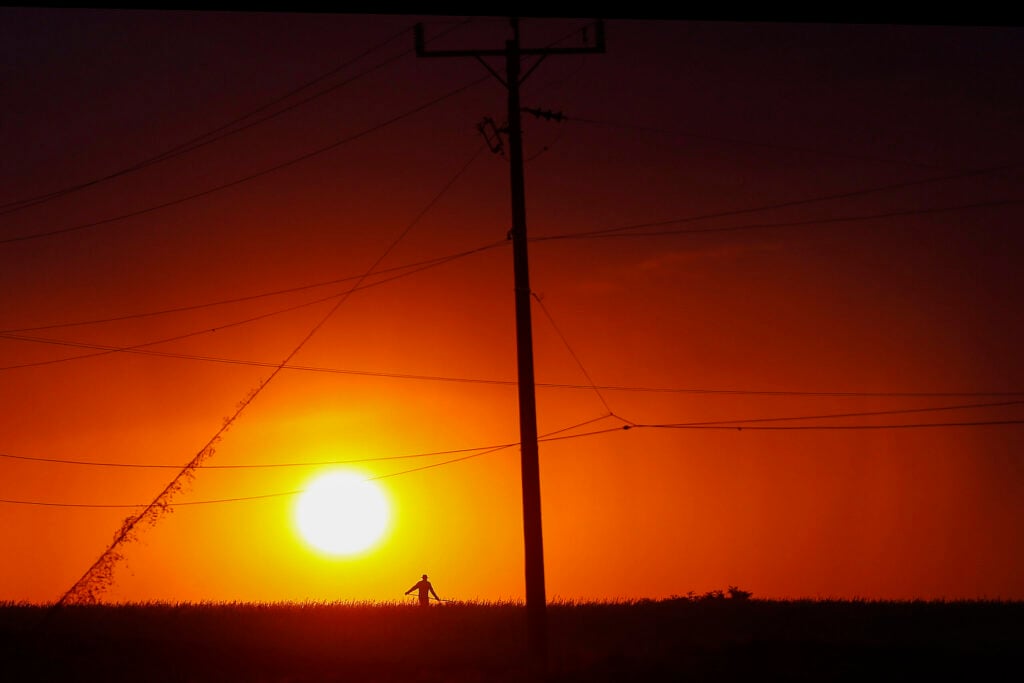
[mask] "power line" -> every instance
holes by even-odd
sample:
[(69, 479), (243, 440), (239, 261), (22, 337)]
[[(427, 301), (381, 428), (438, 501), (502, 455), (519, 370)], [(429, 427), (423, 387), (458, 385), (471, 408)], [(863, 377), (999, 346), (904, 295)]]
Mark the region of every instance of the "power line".
[[(258, 463), (227, 465), (199, 465), (196, 470), (223, 469), (256, 469), (295, 468), (357, 464), (432, 457), (462, 453), (468, 453), (486, 449), (501, 448), (517, 445), (517, 442), (477, 447), (445, 450), (392, 456), (371, 457), (329, 461), (290, 462), (282, 463)], [(46, 458), (0, 453), (0, 458), (54, 464), (135, 469), (180, 469), (182, 464), (166, 464), (124, 463)]]
[[(606, 237), (635, 237), (706, 233), (803, 226), (827, 223), (848, 222), (980, 208), (1023, 204), (1024, 199), (981, 202), (952, 206), (909, 210), (784, 222), (750, 224), (735, 226), (697, 229), (684, 229), (650, 232), (608, 233), (606, 229), (591, 232), (571, 233), (534, 238), (533, 241)], [(210, 302), (104, 318), (0, 330), (0, 334), (34, 331), (121, 321), (200, 309), (215, 306), (242, 302), (305, 290), (358, 279), (358, 275), (333, 280), (303, 285), (257, 294)], [(446, 256), (382, 270), (378, 273), (396, 271), (451, 258)], [(505, 245), (507, 241), (500, 241), (475, 249), (472, 253)], [(667, 224), (667, 221), (647, 224), (652, 227)], [(629, 229), (641, 227), (641, 224), (633, 224)], [(678, 219), (682, 222), (691, 219)]]
[(601, 391), (596, 384), (556, 323), (544, 304), (541, 297), (535, 292), (531, 292), (532, 297), (537, 303), (540, 308), (578, 366), (601, 402), (610, 415), (614, 415), (614, 413)]
[[(791, 227), (831, 223), (848, 222), (992, 207), (1024, 204), (1024, 199), (1008, 199), (949, 206), (815, 219), (769, 223), (758, 223), (724, 227), (672, 230), (649, 232), (609, 233), (607, 229), (588, 232), (562, 234), (531, 238), (532, 241), (626, 237), (639, 237), (724, 232)], [(233, 303), (237, 303), (331, 285), (358, 279), (358, 275), (343, 278), (217, 301), (112, 317), (0, 330), (0, 334), (45, 330), (121, 321), (200, 309)], [(683, 218), (672, 221), (664, 221), (626, 226), (614, 230), (624, 230), (645, 227), (653, 227), (699, 219), (695, 218)], [(377, 273), (390, 272), (447, 259), (451, 257), (433, 259), (381, 270)], [(476, 249), (472, 253), (505, 245), (504, 240)]]
[[(645, 232), (624, 232), (645, 227), (656, 227), (675, 223), (696, 221), (711, 217), (710, 215), (644, 224), (635, 224), (620, 228), (547, 236), (535, 238), (539, 241), (572, 239), (617, 238), (628, 238), (688, 234), (715, 233), (804, 226), (832, 223), (852, 222), (888, 218), (1007, 206), (1024, 204), (1024, 199), (1002, 199), (942, 207), (937, 207), (892, 211), (880, 213), (820, 218), (797, 221), (787, 221), (771, 223), (757, 223), (734, 226), (668, 230)], [(619, 229), (623, 232), (611, 232)]]
[[(498, 449), (516, 446), (518, 442), (509, 443), (402, 455), (328, 461), (258, 464), (216, 465), (200, 465), (195, 469), (244, 469), (323, 466), (411, 459)], [(43, 458), (0, 453), (0, 457), (11, 459), (58, 464), (128, 468), (181, 469), (181, 464), (163, 464), (119, 463)], [(613, 416), (609, 414), (547, 433), (545, 439), (575, 429)]]
[[(598, 385), (598, 388), (607, 391), (615, 391), (649, 393), (671, 393), (705, 395), (729, 395), (775, 397), (814, 397), (859, 398), (953, 397), (967, 397), (1024, 396), (1024, 391), (994, 392), (863, 392), (841, 391), (808, 391), (694, 388), (648, 387), (616, 385)], [(503, 384), (513, 384), (509, 381), (485, 380), (423, 376), (400, 376), (404, 378), (443, 381), (480, 382)], [(561, 383), (537, 383), (537, 386), (548, 388), (575, 389), (591, 389), (586, 385), (580, 385)]]
[(869, 411), (806, 415), (782, 417), (756, 418), (676, 423), (672, 425), (679, 428), (695, 426), (729, 425), (787, 421), (810, 420), (856, 417), (881, 416), (974, 409), (1024, 405), (1024, 400), (1005, 401), (939, 406)]
[[(829, 223), (848, 222), (973, 209), (1024, 204), (1023, 199), (1005, 199), (958, 205), (814, 219), (799, 221), (787, 221), (772, 223), (760, 223), (723, 227), (642, 232), (625, 232), (647, 227), (656, 227), (684, 222), (693, 222), (726, 214), (712, 214), (628, 225), (591, 231), (530, 238), (530, 241), (545, 241), (569, 239), (587, 239), (601, 237), (637, 237), (724, 232), (791, 227)], [(192, 310), (284, 294), (357, 279), (358, 275), (334, 280), (297, 286), (279, 290), (241, 297), (134, 314), (64, 323), (0, 330), (0, 334), (6, 333), (32, 331), (120, 321)], [(388, 269), (382, 269), (379, 273), (411, 267), (431, 260)], [(492, 248), (506, 244), (502, 240), (484, 248)], [(745, 209), (744, 211), (755, 211), (761, 209)]]
[[(330, 77), (407, 33), (410, 27), (404, 27), (400, 32), (361, 53), (352, 59), (309, 81), (223, 124), (161, 152), (106, 175), (46, 193), (0, 204), (0, 215), (4, 215), (60, 197), (131, 173), (168, 159), (173, 158), (238, 132), (244, 128), (232, 129), (237, 124), (286, 100), (304, 90)], [(272, 114), (268, 118), (277, 116), (297, 106), (336, 89), (376, 69), (378, 65), (346, 81), (301, 102)]]
[[(78, 327), (108, 323), (118, 323), (144, 317), (195, 310), (234, 303), (238, 303), (309, 290), (359, 280), (359, 275), (349, 275), (344, 278), (303, 285), (227, 299), (154, 310), (104, 317), (93, 318), (71, 323), (56, 323), (25, 328), (12, 328), (8, 330), (0, 330), (0, 335)], [(416, 268), (414, 272), (476, 254), (508, 245), (508, 240), (502, 240), (464, 251), (387, 268), (382, 268), (373, 273), (376, 275)], [(396, 279), (390, 278), (386, 280), (376, 281), (368, 285), (362, 285), (357, 289), (367, 289)]]
[(239, 361), (229, 359), (219, 359), (189, 354), (180, 354), (150, 350), (147, 347), (163, 344), (246, 324), (346, 296), (353, 292), (374, 287), (397, 280), (475, 253), (491, 248), (500, 243), (496, 243), (457, 254), (430, 260), (417, 268), (366, 284), (358, 284), (341, 292), (324, 297), (238, 320), (169, 337), (129, 346), (115, 346), (6, 333), (0, 332), (0, 337), (17, 341), (83, 348), (99, 349), (98, 353), (92, 353), (0, 367), (0, 371), (42, 366), (118, 353), (133, 353), (152, 356), (223, 362), (230, 364), (253, 365), (261, 367), (276, 367), (276, 362)]
[(655, 127), (630, 124), (573, 116), (564, 116), (569, 122), (663, 134), (738, 145), (807, 153), (823, 156), (917, 167), (922, 168), (939, 169), (937, 165), (909, 161), (901, 159), (895, 159), (823, 150), (798, 146), (770, 143), (687, 132)]
[[(483, 451), (433, 464), (367, 478), (367, 481), (376, 481), (449, 465), (501, 451), (519, 445), (517, 442), (490, 447)], [(203, 505), (260, 500), (297, 495), (303, 493), (304, 489), (250, 496), (173, 503), (173, 507)], [(144, 504), (98, 504), (58, 503), (5, 499), (0, 499), (0, 503), (23, 505), (52, 507), (89, 508), (142, 508)], [(608, 416), (603, 416), (551, 432), (539, 439), (545, 441), (564, 440), (603, 434), (613, 431), (622, 431), (622, 427), (600, 430), (578, 434), (558, 436), (554, 435), (577, 428), (601, 419)]]
[[(616, 391), (639, 393), (657, 393), (703, 395), (782, 397), (884, 398), (908, 398), (1001, 397), (1024, 396), (1024, 391), (918, 392), (905, 391), (901, 392), (812, 391), (659, 387), (616, 385), (589, 385), (536, 382), (537, 387), (552, 389)], [(197, 361), (260, 367), (273, 367), (277, 364), (272, 362), (168, 352), (138, 350), (145, 346), (165, 343), (185, 337), (215, 331), (209, 328), (204, 330), (131, 347), (117, 347), (69, 341), (27, 337), (0, 333), (0, 337), (24, 341), (102, 349), (99, 353), (95, 353), (10, 366), (0, 367), (0, 371), (45, 365), (121, 352)], [(286, 364), (283, 369), (297, 371), (375, 377), (407, 380), (517, 387), (517, 381), (509, 380), (402, 373)], [(248, 319), (220, 325), (214, 330), (251, 321)]]
[[(786, 421), (829, 419), (848, 417), (884, 416), (931, 412), (937, 412), (1024, 405), (1024, 400), (1007, 401), (859, 412), (836, 413), (779, 417), (738, 419), (665, 424), (655, 425), (660, 428), (678, 428), (745, 424)], [(200, 465), (195, 469), (258, 469), (308, 467), (413, 459), (511, 447), (519, 444), (515, 442), (466, 448), (399, 455), (328, 461), (264, 463), (225, 465)], [(123, 468), (154, 469), (181, 469), (181, 464), (123, 463), (47, 458), (0, 453), (0, 458), (54, 464)], [(554, 435), (611, 417), (621, 420), (632, 426), (643, 426), (624, 419), (610, 412), (600, 417), (546, 434), (544, 440), (555, 440)]]
[[(394, 56), (342, 81), (254, 121), (234, 127), (257, 114), (283, 102), (303, 91), (327, 79), (408, 33), (412, 26), (406, 26), (402, 30), (346, 62), (287, 92), (213, 129), (136, 163), (103, 176), (47, 193), (5, 203), (0, 206), (0, 215), (4, 215), (60, 197), (114, 179), (195, 150), (218, 141), (288, 112), (337, 90), (412, 53), (411, 49)], [(434, 38), (438, 38), (474, 20), (470, 18), (457, 23)]]
[(294, 158), (226, 183), (152, 206), (104, 219), (57, 229), (9, 238), (0, 239), (0, 244), (18, 242), (55, 236), (107, 224), (148, 213), (193, 200), (252, 180), (307, 160), (384, 128), (459, 94), (489, 78), (484, 76), (448, 92), (380, 123)]
[[(848, 198), (892, 190), (964, 178), (1014, 169), (1024, 165), (1019, 162), (1015, 163), (970, 170), (957, 173), (860, 189), (820, 196), (761, 205), (747, 208), (708, 213), (694, 216), (676, 218), (660, 221), (652, 221), (578, 233), (535, 238), (536, 242), (552, 239), (569, 239), (581, 237), (589, 237), (632, 230), (725, 217), (782, 208), (786, 208), (814, 203)], [(1000, 200), (1000, 203), (1009, 202), (1017, 203), (1021, 200)]]
[[(578, 434), (553, 437), (540, 437), (545, 442), (565, 440), (637, 429), (695, 429), (741, 431), (845, 430), (867, 430), (968, 427), (983, 426), (1018, 425), (1024, 424), (1024, 419), (962, 422), (917, 423), (882, 425), (819, 425), (781, 426), (754, 426), (750, 427), (689, 424), (648, 424), (636, 423)], [(188, 501), (171, 504), (168, 507), (192, 506), (261, 500), (298, 495), (305, 491), (303, 489), (259, 495), (197, 501)], [(516, 444), (496, 446), (491, 449), (442, 462), (369, 478), (370, 481), (385, 479), (461, 462), (516, 446)], [(81, 508), (139, 508), (144, 504), (92, 504), (47, 502), (26, 500), (0, 499), (0, 503), (5, 504), (50, 507)]]
[(737, 431), (769, 431), (812, 430), (874, 430), (897, 429), (937, 428), (1014, 425), (1024, 424), (1024, 419), (1016, 420), (1001, 420), (962, 422), (921, 423), (874, 425), (802, 425), (780, 426), (739, 426), (687, 424), (638, 424), (634, 427), (643, 428), (728, 430)]

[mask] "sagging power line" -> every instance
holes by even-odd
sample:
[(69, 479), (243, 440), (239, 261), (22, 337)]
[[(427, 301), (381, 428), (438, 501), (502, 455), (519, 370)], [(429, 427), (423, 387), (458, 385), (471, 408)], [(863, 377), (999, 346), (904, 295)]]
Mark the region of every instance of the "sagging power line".
[(740, 146), (757, 147), (829, 157), (932, 169), (942, 169), (937, 165), (911, 161), (903, 159), (897, 159), (799, 146), (765, 142), (756, 140), (732, 138), (657, 127), (583, 117), (562, 115), (561, 120), (582, 124), (627, 130), (645, 132), (724, 143)]
[[(0, 334), (11, 334), (110, 323), (187, 312), (232, 304), (241, 303), (278, 296), (359, 280), (361, 276), (352, 275), (339, 278), (311, 283), (260, 293), (201, 303), (127, 314), (67, 322), (14, 328), (0, 330)], [(374, 275), (394, 273), (416, 269), (414, 272), (496, 248), (507, 246), (507, 241), (501, 240), (471, 249), (442, 256), (378, 270)], [(359, 289), (367, 289), (406, 275), (412, 272), (391, 278), (360, 285)]]
[[(743, 431), (865, 431), (1010, 426), (1024, 425), (1024, 419), (1009, 419), (1004, 420), (991, 420), (920, 423), (830, 425), (746, 426), (739, 424), (653, 424), (635, 423), (573, 435), (539, 437), (540, 442), (560, 441), (612, 433), (644, 429)], [(368, 478), (370, 482), (446, 466), (508, 449), (521, 444), (517, 442), (495, 446), (485, 450), (441, 462)], [(301, 489), (265, 494), (206, 500), (177, 502), (167, 507), (196, 506), (263, 500), (298, 495), (305, 491)], [(69, 503), (6, 499), (0, 499), (0, 504), (50, 507), (104, 509), (119, 508), (140, 508), (145, 504), (111, 504)], [(566, 429), (572, 429), (594, 421), (590, 420)]]
[[(518, 442), (477, 449), (472, 449), (477, 452), (440, 462), (372, 477), (367, 477), (366, 481), (376, 481), (405, 475), (446, 466), (502, 451), (518, 446)], [(168, 507), (193, 506), (261, 500), (299, 495), (304, 492), (302, 489), (266, 494), (209, 500), (176, 502)], [(0, 503), (8, 504), (50, 507), (85, 508), (107, 509), (112, 508), (142, 508), (147, 504), (101, 504), (67, 503), (35, 501), (22, 501), (6, 499), (0, 499)], [(601, 416), (550, 432), (539, 438), (546, 441), (566, 440), (604, 434), (616, 431), (622, 431), (623, 427), (618, 427), (577, 434), (556, 436), (564, 432), (579, 428), (588, 424), (604, 419), (609, 416)]]
[[(206, 146), (278, 117), (308, 103), (323, 97), (413, 53), (412, 49), (405, 50), (348, 78), (252, 121), (247, 120), (286, 101), (304, 91), (326, 80), (408, 34), (413, 27), (410, 25), (340, 65), (224, 123), (165, 150), (114, 172), (46, 193), (0, 204), (0, 215), (4, 215), (59, 198), (135, 172)], [(438, 34), (439, 38), (474, 20), (471, 16)]]
[[(777, 397), (823, 397), (856, 399), (869, 398), (956, 397), (1001, 397), (1024, 396), (1024, 390), (1014, 391), (878, 391), (739, 389), (688, 387), (663, 387), (535, 382), (536, 387), (548, 389), (591, 390), (643, 393)], [(96, 353), (87, 354), (1, 367), (0, 371), (42, 366), (118, 353), (126, 353), (230, 365), (244, 365), (256, 367), (274, 367), (276, 362), (160, 351), (144, 348), (214, 331), (213, 327), (132, 346), (110, 346), (77, 341), (27, 337), (22, 335), (0, 334), (0, 338), (73, 347), (99, 349)], [(518, 385), (518, 381), (489, 378), (431, 375), (287, 364), (283, 369), (295, 371), (348, 375), (417, 381), (505, 386), (514, 387)], [(251, 322), (252, 318), (221, 325), (214, 329)], [(349, 291), (343, 292), (311, 303), (318, 303), (335, 298)], [(280, 310), (259, 316), (263, 318), (286, 311)], [(287, 311), (311, 304), (288, 307)]]
[(416, 114), (455, 96), (488, 79), (486, 76), (470, 82), (377, 124), (296, 157), (222, 184), (154, 205), (108, 218), (51, 230), (0, 239), (0, 244), (20, 242), (57, 236), (109, 224), (134, 217), (147, 214), (213, 194), (242, 184), (305, 161), (359, 139)]
[(535, 241), (566, 240), (570, 239), (631, 238), (693, 234), (720, 233), (779, 228), (804, 227), (827, 224), (867, 221), (889, 218), (893, 218), (1012, 206), (1024, 205), (1024, 199), (1012, 198), (970, 203), (940, 207), (927, 207), (848, 216), (834, 216), (796, 221), (785, 221), (705, 228), (689, 228), (643, 232), (634, 231), (646, 227), (655, 227), (711, 219), (719, 216), (710, 215), (653, 222), (648, 224), (634, 224), (624, 227), (603, 229), (596, 231), (560, 234), (538, 237)]
[[(132, 353), (160, 357), (177, 358), (263, 367), (275, 367), (277, 363), (226, 359), (217, 359), (197, 355), (155, 351), (148, 347), (179, 341), (204, 334), (216, 333), (222, 330), (248, 324), (347, 296), (354, 292), (382, 285), (452, 261), (480, 250), (465, 251), (460, 255), (430, 260), (420, 267), (366, 284), (359, 282), (349, 289), (310, 301), (235, 320), (173, 336), (126, 346), (116, 346), (4, 333), (0, 333), (0, 338), (26, 342), (80, 348), (97, 349), (92, 353), (0, 367), (0, 371), (37, 367), (119, 353)], [(291, 369), (296, 366), (286, 366)]]
[[(538, 241), (549, 239), (567, 239), (591, 237), (654, 227), (719, 218), (835, 200), (849, 198), (893, 190), (977, 176), (1010, 170), (1024, 166), (1021, 162), (965, 171), (958, 173), (882, 185), (826, 195), (821, 195), (800, 199), (777, 202), (739, 209), (734, 209), (657, 221), (649, 221), (577, 233), (534, 238)], [(996, 200), (996, 204), (1021, 203), (1019, 198)]]
[[(900, 217), (1018, 205), (1024, 203), (1024, 199), (1004, 199), (940, 207), (928, 207), (878, 213), (843, 216), (835, 216), (797, 221), (746, 224), (720, 227), (667, 230), (650, 232), (631, 232), (646, 227), (657, 227), (712, 218), (717, 216), (688, 217), (581, 232), (542, 236), (530, 238), (530, 242), (542, 242), (555, 240), (661, 236), (743, 231), (749, 230), (814, 226), (820, 224), (866, 221), (895, 217)], [(299, 285), (287, 288), (215, 301), (106, 317), (41, 325), (19, 327), (0, 330), (0, 334), (17, 333), (115, 322), (197, 310), (234, 303), (239, 303), (322, 287), (358, 279), (358, 275)], [(449, 255), (380, 270), (377, 274), (392, 272), (459, 258), (508, 245), (506, 239), (469, 250)]]
[[(883, 410), (789, 416), (725, 419), (721, 420), (684, 422), (657, 425), (664, 428), (680, 428), (706, 426), (729, 426), (771, 422), (818, 420), (855, 417), (873, 417), (935, 412), (944, 412), (1024, 405), (1024, 400), (1005, 401)], [(230, 465), (200, 465), (195, 469), (258, 469), (312, 467), (413, 459), (515, 446), (517, 443), (491, 444), (482, 446), (389, 456), (373, 457), (326, 461), (236, 464)], [(0, 458), (55, 464), (121, 468), (164, 469), (180, 469), (180, 464), (161, 464), (130, 462), (109, 462), (46, 458), (0, 453)], [(610, 411), (600, 418), (568, 427), (560, 431), (573, 429), (610, 417), (624, 421), (627, 425), (640, 426), (630, 420), (625, 420)], [(557, 431), (544, 435), (540, 440), (558, 433)], [(949, 423), (956, 426), (964, 423)]]

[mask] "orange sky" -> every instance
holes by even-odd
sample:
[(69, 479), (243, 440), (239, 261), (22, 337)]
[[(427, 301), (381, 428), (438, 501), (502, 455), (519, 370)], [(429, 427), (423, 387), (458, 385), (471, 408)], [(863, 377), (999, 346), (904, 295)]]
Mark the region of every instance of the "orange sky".
[[(1021, 29), (610, 20), (606, 55), (549, 58), (523, 84), (523, 105), (564, 111), (568, 123), (524, 119), (532, 288), (543, 300), (533, 310), (539, 431), (608, 432), (540, 444), (547, 590), (550, 599), (653, 598), (739, 586), (759, 597), (1024, 598), (1022, 425), (840, 430), (755, 430), (759, 426), (877, 425), (1024, 420), (1020, 261), (1021, 187)], [(505, 92), (493, 77), (398, 122), (374, 128), (487, 74), (473, 59), (418, 59), (410, 53), (415, 17), (0, 9), (6, 101), (0, 203), (0, 455), (0, 488), (0, 600), (52, 602), (100, 555), (131, 508), (52, 507), (23, 503), (138, 504), (152, 500), (175, 470), (42, 463), (31, 458), (151, 465), (187, 463), (243, 400), (313, 329), (338, 299), (278, 312), (344, 291), (344, 282), (207, 307), (196, 306), (362, 275), (465, 166), (471, 164), (377, 267), (384, 269), (495, 246), (352, 294), (312, 337), (270, 383), (223, 436), (209, 465), (276, 464), (401, 456), (510, 443), (518, 440), (515, 343), (507, 161), (484, 150), (475, 126), (487, 115), (502, 123)], [(331, 559), (309, 549), (295, 533), (292, 496), (176, 507), (127, 546), (105, 600), (396, 600), (425, 571), (443, 598), (498, 600), (524, 597), (519, 451), (514, 448), (416, 472), (461, 454), (360, 463), (357, 470), (380, 480), (394, 506), (393, 526), (380, 546), (359, 558)], [(344, 64), (394, 35), (396, 39), (303, 93), (359, 78), (265, 122), (154, 165), (14, 212), (14, 202), (104, 177), (217, 128)], [(203, 469), (175, 503), (288, 493), (306, 487), (317, 467)], [(501, 20), (431, 17), (426, 26), (456, 47), (500, 47), (507, 34)], [(748, 424), (745, 430), (610, 428), (653, 425), (997, 404), (932, 412)], [(586, 25), (585, 19), (524, 21), (523, 42), (543, 46)], [(146, 348), (173, 356), (115, 353), (42, 365), (31, 364), (94, 352), (83, 344), (120, 348), (200, 332)], [(358, 135), (306, 161), (164, 208), (155, 207), (221, 186)], [(646, 223), (666, 223), (602, 238), (542, 239)], [(843, 197), (744, 213), (740, 211), (835, 195)], [(11, 334), (71, 342), (68, 347), (13, 338)], [(296, 94), (261, 111), (263, 115), (303, 99)], [(29, 236), (135, 215), (50, 236)], [(50, 327), (122, 316), (120, 321)]]

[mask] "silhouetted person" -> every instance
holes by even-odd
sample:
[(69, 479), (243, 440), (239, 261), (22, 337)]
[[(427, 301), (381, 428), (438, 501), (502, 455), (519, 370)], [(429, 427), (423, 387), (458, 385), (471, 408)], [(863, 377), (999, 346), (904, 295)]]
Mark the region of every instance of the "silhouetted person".
[(408, 595), (418, 590), (418, 594), (420, 605), (424, 607), (429, 607), (429, 596), (432, 594), (434, 598), (440, 601), (440, 599), (434, 590), (431, 584), (428, 580), (428, 576), (424, 573), (421, 580), (404, 593)]

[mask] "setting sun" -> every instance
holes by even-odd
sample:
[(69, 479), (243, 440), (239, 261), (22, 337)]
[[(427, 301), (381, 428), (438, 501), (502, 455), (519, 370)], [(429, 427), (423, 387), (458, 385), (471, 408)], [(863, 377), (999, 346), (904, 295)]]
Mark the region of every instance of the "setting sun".
[(355, 473), (346, 471), (335, 471), (317, 477), (299, 498), (295, 512), (295, 518), (298, 529), (305, 542), (322, 552), (334, 555), (349, 555), (368, 549), (380, 540), (387, 528), (390, 517), (389, 503), (380, 487)]

